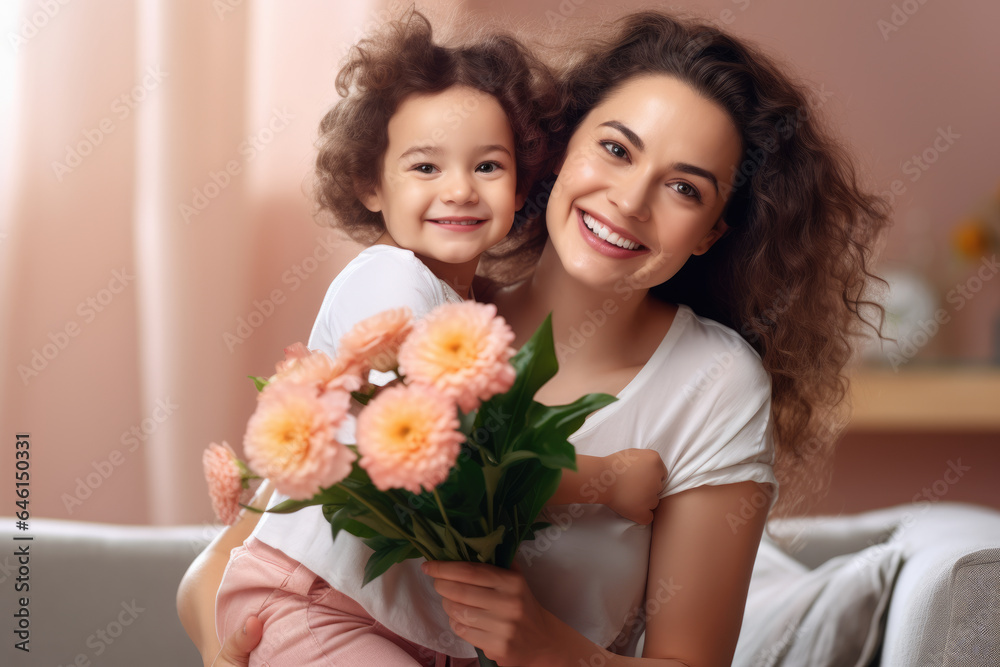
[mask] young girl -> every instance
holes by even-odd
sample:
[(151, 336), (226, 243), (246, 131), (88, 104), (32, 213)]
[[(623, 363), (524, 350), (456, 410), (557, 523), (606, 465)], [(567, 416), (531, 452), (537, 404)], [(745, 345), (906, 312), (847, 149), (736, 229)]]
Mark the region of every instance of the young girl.
[[(332, 211), (355, 237), (375, 237), (375, 243), (346, 266), (330, 286), (307, 345), (334, 354), (340, 337), (356, 322), (387, 309), (408, 306), (418, 318), (440, 304), (472, 296), (471, 286), (481, 254), (507, 237), (526, 190), (548, 152), (541, 128), (552, 87), (544, 71), (512, 38), (492, 37), (458, 49), (434, 45), (427, 20), (415, 12), (379, 37), (360, 42), (337, 79), (338, 92), (345, 98), (322, 120), (318, 165), (320, 205)], [(447, 639), (425, 629), (446, 626), (446, 617), (430, 580), (419, 573), (416, 561), (404, 561), (362, 589), (363, 569), (371, 551), (346, 531), (331, 542), (330, 528), (318, 506), (287, 515), (265, 514), (245, 546), (234, 550), (219, 593), (217, 619), (219, 636), (228, 636), (252, 612), (264, 620), (264, 635), (251, 664), (394, 664), (403, 659), (437, 660), (436, 653), (423, 647), (447, 648)], [(666, 475), (660, 456), (646, 449), (627, 456), (580, 457), (578, 473), (565, 475), (553, 502), (599, 502), (635, 523), (649, 523)], [(587, 484), (607, 471), (615, 475), (593, 494)], [(370, 380), (381, 385), (390, 378), (374, 372)]]

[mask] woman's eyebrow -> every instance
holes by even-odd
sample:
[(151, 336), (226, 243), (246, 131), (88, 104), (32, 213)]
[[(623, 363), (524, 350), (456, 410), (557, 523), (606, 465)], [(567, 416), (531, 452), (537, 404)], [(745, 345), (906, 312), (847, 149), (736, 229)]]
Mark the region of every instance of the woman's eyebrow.
[(673, 165), (676, 170), (694, 175), (699, 176), (711, 182), (718, 196), (719, 190), (718, 181), (715, 175), (709, 171), (700, 167), (686, 163), (677, 163)]
[(621, 133), (640, 151), (645, 151), (645, 145), (641, 138), (632, 130), (618, 120), (612, 120), (600, 124), (600, 126), (606, 126), (617, 130)]
[[(679, 171), (693, 175), (699, 176), (709, 181), (713, 186), (717, 194), (719, 194), (718, 180), (713, 173), (701, 167), (687, 163), (674, 163), (673, 168)], [(621, 133), (640, 151), (645, 151), (645, 145), (641, 138), (632, 130), (619, 121), (612, 120), (600, 124), (600, 126), (606, 126), (615, 129)]]

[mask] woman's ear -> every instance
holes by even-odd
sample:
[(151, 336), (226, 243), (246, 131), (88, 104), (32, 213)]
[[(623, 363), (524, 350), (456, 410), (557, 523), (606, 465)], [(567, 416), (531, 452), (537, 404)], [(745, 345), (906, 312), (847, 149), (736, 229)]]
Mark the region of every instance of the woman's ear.
[(712, 228), (699, 243), (692, 252), (692, 255), (703, 255), (730, 229), (722, 218), (720, 217)]

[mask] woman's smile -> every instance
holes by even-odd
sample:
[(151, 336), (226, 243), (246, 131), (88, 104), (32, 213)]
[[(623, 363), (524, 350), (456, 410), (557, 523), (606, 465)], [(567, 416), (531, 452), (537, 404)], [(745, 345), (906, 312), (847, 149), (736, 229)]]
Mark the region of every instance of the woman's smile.
[(649, 252), (648, 248), (641, 244), (635, 237), (618, 227), (605, 220), (599, 220), (592, 214), (576, 207), (580, 231), (586, 242), (599, 252), (609, 257), (624, 259), (629, 259), (640, 256)]

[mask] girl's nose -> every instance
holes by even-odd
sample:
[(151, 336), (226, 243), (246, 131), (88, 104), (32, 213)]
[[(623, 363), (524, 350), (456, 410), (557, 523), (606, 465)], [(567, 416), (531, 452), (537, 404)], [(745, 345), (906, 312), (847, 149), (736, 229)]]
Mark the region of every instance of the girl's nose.
[(474, 186), (469, 177), (464, 174), (453, 174), (445, 180), (441, 197), (442, 201), (446, 203), (461, 204), (473, 204), (478, 203), (478, 195)]

